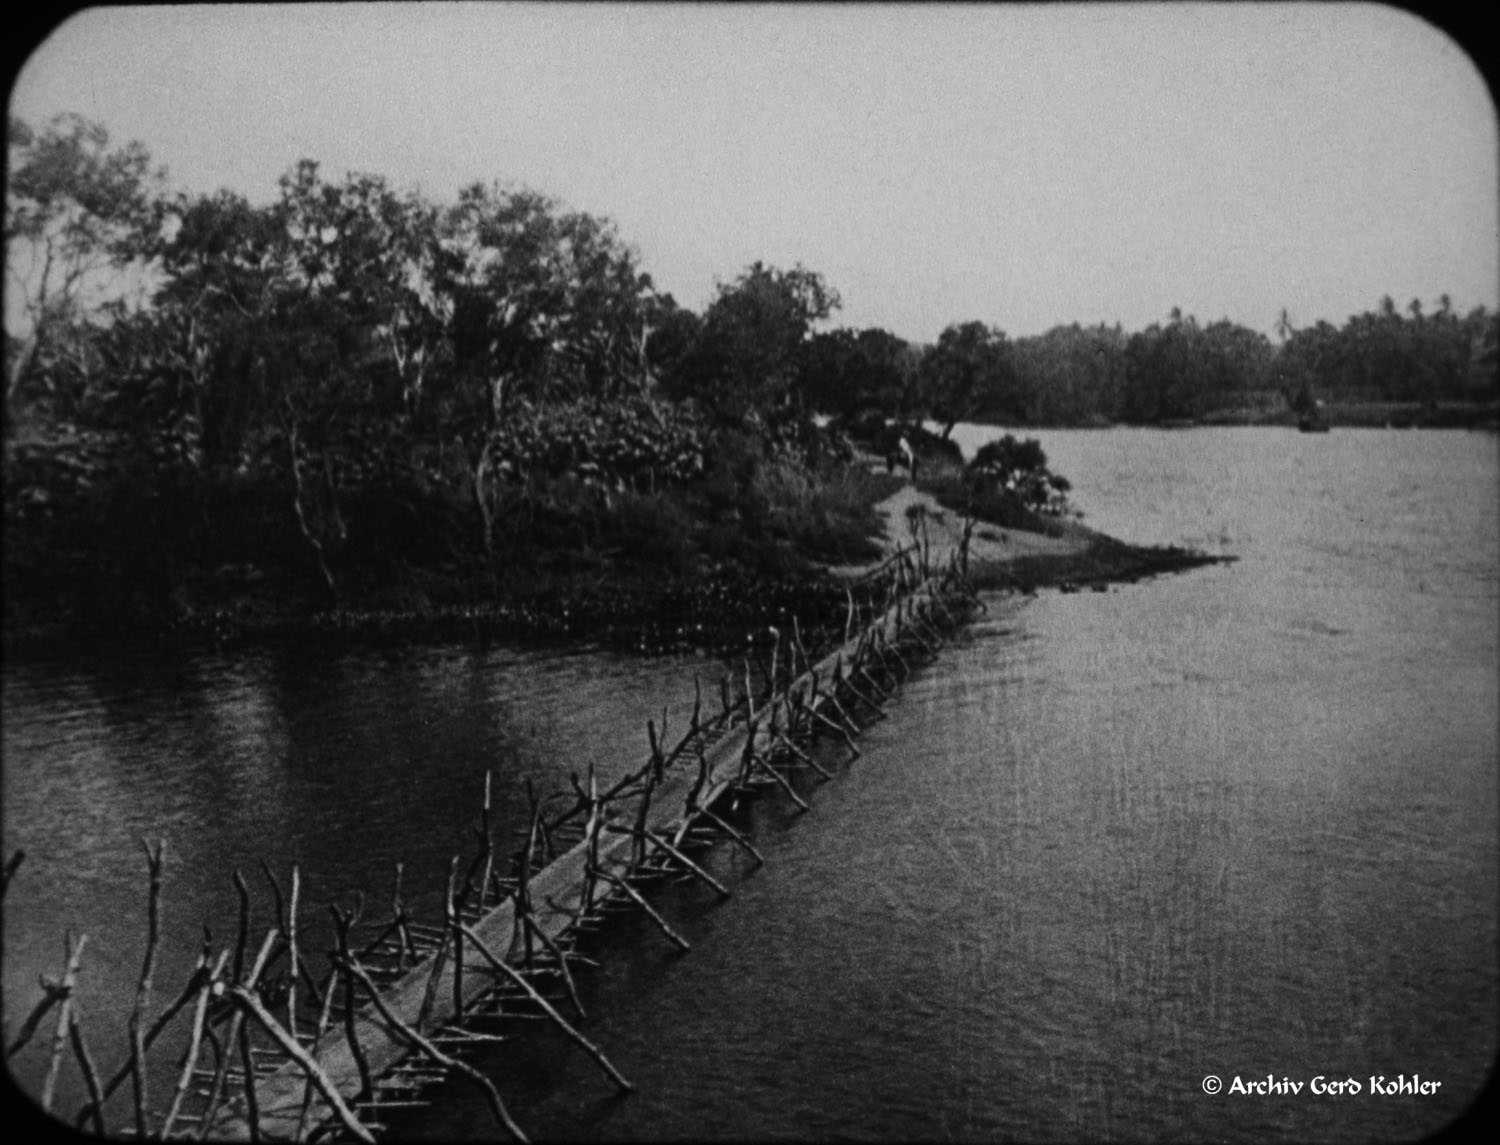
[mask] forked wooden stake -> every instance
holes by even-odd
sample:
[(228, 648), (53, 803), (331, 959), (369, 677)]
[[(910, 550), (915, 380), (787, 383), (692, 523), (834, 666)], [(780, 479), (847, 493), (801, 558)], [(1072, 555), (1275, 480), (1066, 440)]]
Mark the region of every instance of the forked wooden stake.
[(826, 780), (832, 780), (833, 775), (820, 765), (806, 752), (799, 747), (780, 729), (776, 729), (774, 733), (776, 740), (787, 750), (798, 759), (815, 770)]
[[(198, 1141), (207, 1139), (219, 1109), (233, 1049), (238, 1044), (240, 1028), (243, 1022), (243, 1015), (237, 1011), (230, 1020), (230, 1026), (211, 1085), (207, 1103), (199, 1126)], [(230, 993), (237, 989), (255, 990), (266, 961), (279, 932), (273, 927), (267, 934), (248, 978), (232, 987)]]
[(93, 1117), (96, 1132), (102, 1137), (106, 1132), (101, 1110), (103, 1100), (97, 1070), (85, 1042), (81, 1026), (81, 1013), (78, 1000), (74, 997), (69, 1013), (68, 1032), (70, 1041), (92, 1103), (96, 1109)]
[(63, 978), (57, 988), (59, 997), (59, 1013), (54, 1036), (49, 1066), (42, 1089), (41, 1102), (43, 1110), (50, 1112), (72, 1013), (73, 1000), (72, 996), (83, 949), (87, 941), (87, 935), (80, 935), (75, 944), (68, 934), (64, 942), (66, 960)]
[(876, 719), (884, 719), (889, 717), (880, 706), (879, 702), (861, 691), (853, 682), (854, 670), (853, 665), (848, 672), (844, 672), (841, 659), (835, 665), (833, 684), (835, 688), (846, 688), (864, 707), (864, 711), (871, 713)]
[(607, 829), (613, 833), (631, 835), (643, 840), (643, 842), (663, 850), (687, 868), (700, 879), (712, 887), (723, 898), (731, 897), (731, 893), (699, 865), (689, 858), (674, 846), (651, 832), (644, 832), (639, 836), (633, 829), (610, 825)]
[(26, 852), (22, 849), (18, 849), (5, 863), (3, 868), (0, 872), (0, 901), (3, 901), (4, 896), (12, 880), (26, 856)]
[[(358, 1008), (355, 990), (355, 980), (346, 974), (344, 981), (344, 1000), (343, 1015), (345, 1039), (356, 1064), (361, 1084), (356, 1100), (368, 1100), (374, 1095), (374, 1086), (367, 1056), (359, 1040), (356, 1021)], [(349, 933), (356, 916), (343, 912), (336, 904), (330, 904), (329, 909), (336, 926), (339, 958), (350, 959)]]
[(785, 777), (778, 772), (762, 757), (751, 749), (750, 754), (751, 762), (770, 776), (804, 812), (811, 810), (810, 806), (797, 794)]
[[(309, 1057), (315, 1060), (329, 1025), (332, 1002), (340, 973), (336, 965), (330, 972), (323, 995), (323, 999), (318, 1020), (309, 1052)], [(315, 1082), (311, 1071), (305, 1071), (305, 1081), (297, 1127), (293, 1135), (293, 1141), (301, 1141)]]
[(464, 962), (463, 933), (461, 927), (461, 918), (455, 898), (456, 890), (454, 883), (459, 857), (453, 856), (449, 861), (448, 877), (444, 900), (445, 920), (452, 933), (454, 946), (453, 961), (453, 1007), (455, 1015), (461, 1015), (463, 1008), (463, 978)]
[[(229, 953), (222, 950), (211, 972), (201, 976), (201, 984), (198, 990), (189, 1045), (173, 1098), (160, 1132), (161, 1140), (168, 1139), (177, 1118), (201, 1053), (204, 1025), (210, 996), (223, 971)], [(207, 969), (207, 951), (200, 961), (200, 968)]]
[(831, 686), (822, 692), (832, 705), (836, 713), (851, 735), (858, 735), (862, 729), (848, 711), (838, 693), (842, 683), (835, 672), (832, 678)]
[(569, 1037), (586, 1050), (623, 1091), (630, 1092), (636, 1088), (618, 1072), (601, 1050), (570, 1025), (542, 995), (538, 993), (524, 977), (502, 960), (498, 959), (472, 930), (464, 924), (460, 925), (473, 946), (489, 964), (506, 976), (523, 990), (558, 1026)]
[(671, 941), (684, 951), (690, 950), (690, 946), (640, 894), (628, 881), (608, 872), (600, 870), (595, 872), (595, 877), (615, 887), (624, 893), (643, 909), (646, 913)]
[(765, 859), (746, 837), (708, 808), (700, 808), (698, 813), (716, 826), (753, 857), (758, 865), (764, 865)]
[[(302, 1068), (312, 1085), (316, 1086), (345, 1129), (362, 1142), (374, 1145), (375, 1137), (359, 1120), (349, 1108), (330, 1079), (315, 1059), (286, 1031), (282, 1029), (272, 1014), (263, 1005), (253, 987), (234, 985), (228, 989), (228, 995), (236, 1007), (235, 1021), (242, 1021), (246, 1015), (255, 1018), (288, 1055)], [(210, 1118), (206, 1113), (200, 1134), (200, 1141), (206, 1132)], [(329, 995), (333, 992), (330, 984)]]
[(147, 947), (129, 1028), (131, 1045), (131, 1073), (134, 1098), (136, 1131), (139, 1138), (144, 1139), (147, 1133), (146, 1122), (147, 1084), (145, 1061), (146, 1050), (142, 1025), (149, 1002), (160, 934), (160, 904), (165, 843), (164, 839), (158, 841), (155, 853), (143, 839), (142, 845), (147, 857), (149, 873)]
[(389, 1025), (412, 1047), (416, 1048), (441, 1067), (461, 1073), (481, 1088), (496, 1120), (519, 1141), (524, 1143), (529, 1140), (512, 1118), (497, 1089), (490, 1080), (471, 1065), (438, 1049), (435, 1044), (403, 1021), (391, 1011), (364, 969), (356, 962), (350, 961), (345, 968), (363, 983), (371, 994), (376, 1009)]
[(580, 1020), (587, 1020), (587, 1014), (581, 1002), (568, 962), (568, 957), (544, 929), (536, 923), (533, 914), (528, 910), (525, 919), (526, 924), (552, 955), (556, 961), (573, 1005)]

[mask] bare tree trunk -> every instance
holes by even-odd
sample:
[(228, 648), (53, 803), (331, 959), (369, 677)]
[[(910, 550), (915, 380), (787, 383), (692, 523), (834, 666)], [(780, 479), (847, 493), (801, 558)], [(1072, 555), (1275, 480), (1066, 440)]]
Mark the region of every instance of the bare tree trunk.
[(493, 541), (493, 519), (486, 485), (492, 460), (493, 448), (491, 435), (486, 431), (484, 442), (472, 472), (472, 489), (475, 502), (481, 521), (481, 528), (484, 550), (487, 558), (492, 561), (494, 556)]
[(7, 371), (3, 425), (4, 433), (8, 438), (13, 431), (15, 419), (14, 403), (23, 383), (27, 382), (35, 371), (40, 354), (42, 342), (41, 332), (37, 332), (33, 337), (29, 348), (7, 363)]
[(493, 461), (494, 436), (499, 427), (503, 408), (505, 380), (501, 378), (491, 382), (489, 388), (489, 404), (483, 432), (484, 436), (482, 446), (472, 469), (472, 491), (481, 522), (482, 537), (485, 555), (493, 568), (494, 546), (494, 522), (487, 484)]
[(337, 489), (337, 483), (333, 468), (331, 455), (325, 450), (323, 457), (323, 474), (325, 491), (337, 538), (341, 543), (347, 539), (347, 527), (341, 511)]
[(304, 502), (305, 490), (298, 458), (296, 417), (289, 411), (285, 421), (290, 467), (293, 483), (292, 505), (301, 535), (311, 548), (316, 560), (320, 573), (331, 598), (336, 601), (340, 598), (337, 585), (327, 562), (324, 546), (311, 527), (306, 514)]

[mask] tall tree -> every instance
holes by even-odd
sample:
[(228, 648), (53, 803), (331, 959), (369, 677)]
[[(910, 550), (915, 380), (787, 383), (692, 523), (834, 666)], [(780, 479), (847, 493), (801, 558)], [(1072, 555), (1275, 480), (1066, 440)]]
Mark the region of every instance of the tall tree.
[(446, 325), (450, 355), (449, 391), (453, 427), (466, 443), (471, 487), (486, 553), (494, 553), (494, 526), (490, 491), (497, 437), (510, 404), (516, 397), (549, 398), (644, 389), (650, 372), (647, 351), (654, 293), (650, 278), (636, 271), (634, 256), (606, 221), (565, 211), (550, 198), (527, 190), (508, 190), (476, 184), (464, 189), (441, 223), (441, 250), (432, 279)]
[(807, 407), (829, 415), (853, 418), (869, 410), (900, 418), (913, 403), (916, 361), (907, 342), (886, 330), (875, 327), (861, 330), (841, 329), (815, 334), (806, 345), (796, 387)]
[(977, 320), (948, 326), (922, 362), (922, 390), (928, 413), (943, 426), (942, 436), (947, 439), (957, 423), (984, 414), (998, 419), (1020, 421), (1025, 419), (1024, 399), (1017, 389), (1017, 377), (1008, 340), (1003, 332)]
[(148, 152), (139, 142), (111, 149), (106, 128), (74, 114), (63, 114), (36, 130), (16, 117), (9, 118), (6, 226), (6, 434), (10, 434), (18, 402), (46, 393), (49, 355), (57, 349), (62, 332), (79, 321), (85, 308), (119, 292), (119, 273), (141, 256), (143, 241), (157, 214), (164, 171), (152, 168)]
[(798, 375), (814, 324), (827, 318), (840, 304), (839, 296), (820, 275), (799, 265), (787, 272), (756, 261), (732, 284), (720, 284), (717, 296), (704, 315), (699, 337), (674, 378), (676, 396), (696, 398), (722, 422), (740, 422), (753, 412), (774, 415), (794, 398), (793, 384)]

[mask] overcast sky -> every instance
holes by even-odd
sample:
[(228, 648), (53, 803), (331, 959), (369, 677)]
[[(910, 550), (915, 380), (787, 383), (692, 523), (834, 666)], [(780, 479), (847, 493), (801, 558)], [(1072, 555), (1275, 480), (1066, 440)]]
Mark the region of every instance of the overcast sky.
[(615, 221), (659, 286), (696, 310), (753, 260), (820, 271), (845, 301), (835, 324), (885, 327), (908, 339), (931, 342), (949, 322), (979, 319), (1020, 336), (1072, 321), (1145, 327), (1177, 306), (1207, 322), (1225, 317), (1269, 333), (1283, 305), (1297, 326), (1373, 308), (1380, 297), (1496, 307), (1500, 278), (1500, 187), (1495, 109), (1476, 66), (1438, 30), (1397, 9), (1364, 5), (800, 6), (465, 4), (111, 8), (76, 15), (39, 48), (17, 78), (9, 111), (33, 123), (73, 110), (146, 145), (176, 186), (204, 192), (226, 187), (269, 202), (279, 176), (303, 156), (321, 161), (328, 177), (366, 170), (444, 201), (472, 180), (523, 184)]

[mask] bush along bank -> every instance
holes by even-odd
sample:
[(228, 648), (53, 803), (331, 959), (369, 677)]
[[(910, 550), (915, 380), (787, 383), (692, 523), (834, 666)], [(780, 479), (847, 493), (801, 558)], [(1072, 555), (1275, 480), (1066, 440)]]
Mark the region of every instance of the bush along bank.
[[(100, 645), (238, 647), (256, 643), (397, 644), (428, 640), (592, 645), (645, 654), (695, 649), (735, 654), (795, 620), (810, 634), (842, 624), (846, 585), (824, 569), (877, 561), (883, 522), (874, 507), (908, 480), (855, 453), (855, 444), (878, 457), (903, 436), (915, 451), (919, 486), (953, 514), (980, 524), (1059, 538), (1072, 529), (1067, 480), (1050, 472), (1038, 442), (1005, 436), (984, 446), (967, 466), (953, 444), (914, 425), (866, 426), (856, 438), (793, 417), (710, 424), (691, 405), (642, 400), (619, 403), (524, 404), (495, 440), (484, 518), (465, 491), (462, 470), (332, 476), (337, 541), (313, 550), (287, 483), (262, 470), (189, 484), (152, 481), (126, 443), (98, 437), (26, 442), (11, 451), (6, 488), (5, 647), (12, 656), (66, 656)], [(1084, 551), (975, 563), (976, 586), (1025, 591), (1132, 579), (1212, 561), (1180, 550), (1145, 550), (1092, 534)]]
[(482, 521), (460, 472), (334, 478), (339, 529), (320, 534), (338, 540), (314, 551), (289, 504), (296, 493), (274, 474), (254, 472), (174, 487), (128, 480), (127, 443), (94, 440), (32, 441), (11, 452), (6, 488), (6, 651), (23, 655), (101, 644), (239, 643), (245, 640), (491, 638), (533, 642), (588, 641), (639, 651), (743, 646), (747, 633), (788, 619), (801, 601), (806, 624), (843, 613), (843, 591), (820, 567), (869, 561), (880, 554), (875, 506), (901, 481), (850, 461), (848, 445), (832, 434), (760, 423), (709, 426), (689, 407), (660, 402), (596, 408), (589, 404), (526, 408), (498, 438), (487, 486), (487, 521)]
[[(1076, 521), (1080, 514), (1069, 501), (1070, 481), (1052, 472), (1040, 442), (1006, 434), (983, 444), (967, 464), (955, 443), (915, 425), (868, 420), (845, 424), (854, 441), (872, 452), (889, 456), (896, 442), (904, 438), (916, 456), (917, 486), (940, 505), (951, 544), (958, 544), (965, 527), (982, 540), (998, 540), (1008, 532), (1032, 534), (1066, 543), (1054, 551), (1017, 555), (979, 555), (970, 560), (969, 576), (974, 588), (1031, 593), (1051, 586), (1067, 593), (1086, 586), (1101, 591), (1110, 583), (1136, 581), (1148, 577), (1236, 559), (1228, 556), (1212, 556), (1174, 546), (1147, 547), (1128, 544), (1086, 528)], [(924, 507), (911, 507), (908, 528), (918, 527), (912, 518), (930, 518)]]

